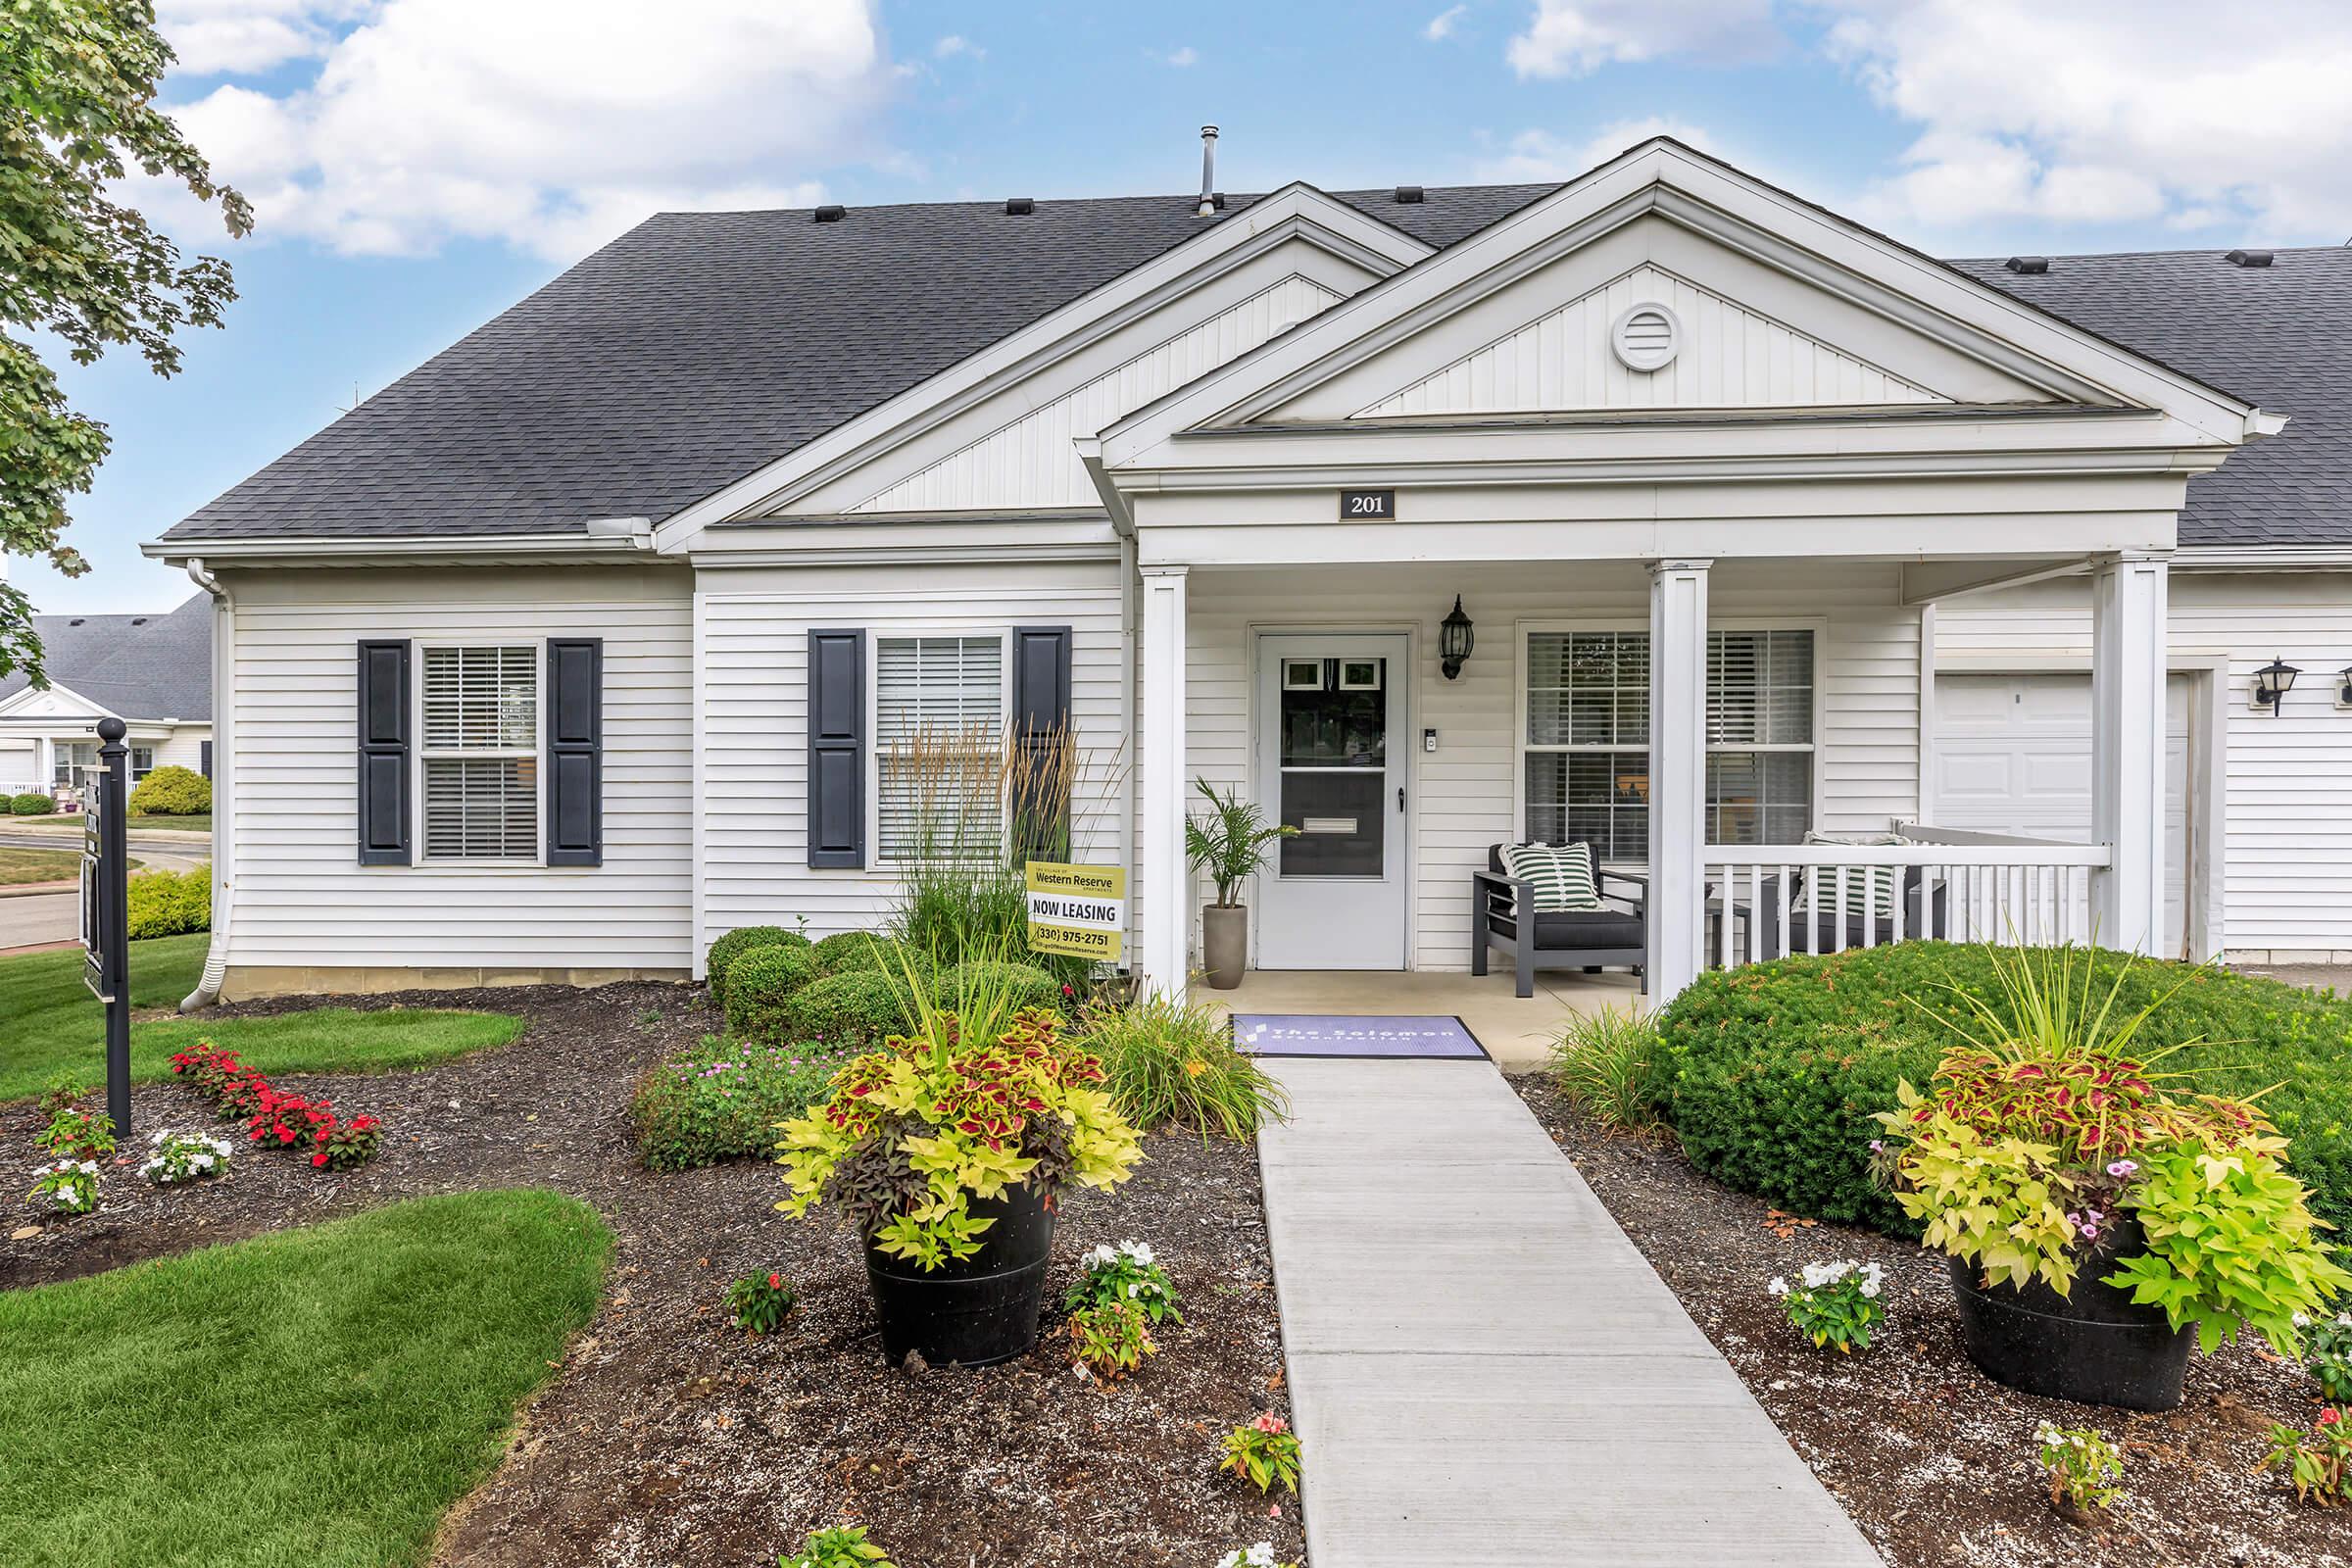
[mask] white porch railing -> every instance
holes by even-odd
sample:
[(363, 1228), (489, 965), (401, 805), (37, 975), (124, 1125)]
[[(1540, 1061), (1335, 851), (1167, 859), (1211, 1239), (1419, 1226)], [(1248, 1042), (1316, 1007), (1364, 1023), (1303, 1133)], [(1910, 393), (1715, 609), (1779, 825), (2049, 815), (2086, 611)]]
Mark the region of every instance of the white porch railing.
[(1900, 845), (1706, 846), (1701, 864), (1706, 893), (1702, 967), (1727, 967), (1796, 954), (1821, 954), (1912, 939), (2015, 942), (2039, 946), (2091, 940), (2090, 878), (2111, 863), (2108, 847), (1899, 824)]

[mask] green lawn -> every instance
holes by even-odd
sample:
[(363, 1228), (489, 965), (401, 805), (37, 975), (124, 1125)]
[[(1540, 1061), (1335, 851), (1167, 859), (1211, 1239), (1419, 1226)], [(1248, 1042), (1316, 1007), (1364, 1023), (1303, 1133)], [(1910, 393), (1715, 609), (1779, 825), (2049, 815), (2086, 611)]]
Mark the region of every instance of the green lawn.
[(0, 887), (75, 880), (81, 858), (78, 850), (23, 849), (0, 845)]
[(210, 834), (214, 825), (210, 813), (183, 815), (155, 815), (132, 813), (125, 818), (129, 830), (158, 829)]
[[(481, 1049), (509, 1044), (524, 1030), (524, 1020), (509, 1014), (410, 1009), (367, 1011), (331, 1007), (259, 1018), (171, 1018), (133, 1025), (133, 1080), (154, 1081), (170, 1077), (169, 1055), (201, 1038), (241, 1052), (246, 1062), (271, 1073), (386, 1071), (420, 1066)], [(59, 1071), (73, 1070), (94, 1085), (103, 1080), (103, 1010), (82, 985), (78, 950), (0, 959), (0, 1102), (38, 1094)], [(132, 997), (135, 1007), (170, 1006), (195, 988), (210, 937), (198, 934), (134, 943), (131, 950)]]
[(347, 1219), (122, 1268), (74, 1281), (0, 1294), (0, 1562), (27, 1568), (119, 1564), (155, 1568), (377, 1568), (423, 1563), (443, 1513), (495, 1467), (518, 1403), (542, 1384), (598, 1302), (612, 1236), (589, 1206), (553, 1193), (511, 1190), (420, 1199)]

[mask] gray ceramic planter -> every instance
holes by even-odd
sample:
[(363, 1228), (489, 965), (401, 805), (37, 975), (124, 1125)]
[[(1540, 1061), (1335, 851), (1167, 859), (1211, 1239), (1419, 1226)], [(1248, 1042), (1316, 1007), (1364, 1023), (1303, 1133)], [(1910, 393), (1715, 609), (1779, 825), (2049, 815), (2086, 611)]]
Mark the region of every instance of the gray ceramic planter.
[(1204, 973), (1208, 985), (1216, 989), (1231, 990), (1240, 986), (1247, 964), (1249, 908), (1245, 906), (1222, 906), (1211, 905), (1202, 908)]

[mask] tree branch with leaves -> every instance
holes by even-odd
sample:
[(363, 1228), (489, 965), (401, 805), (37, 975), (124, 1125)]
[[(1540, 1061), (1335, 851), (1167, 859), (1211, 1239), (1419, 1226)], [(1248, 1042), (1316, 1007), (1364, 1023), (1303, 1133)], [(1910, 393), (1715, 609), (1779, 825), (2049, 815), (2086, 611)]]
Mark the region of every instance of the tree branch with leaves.
[[(179, 369), (181, 328), (219, 325), (235, 295), (228, 264), (211, 256), (183, 262), (177, 246), (114, 195), (134, 173), (172, 180), (220, 212), (231, 237), (250, 231), (253, 213), (242, 195), (214, 180), (206, 161), (154, 102), (164, 74), (174, 60), (147, 0), (0, 0), (0, 552), (46, 559), (63, 575), (80, 576), (89, 564), (60, 538), (69, 522), (68, 497), (87, 490), (111, 444), (104, 425), (70, 408), (54, 371), (28, 338), (45, 332), (78, 364), (93, 363), (114, 347), (133, 347), (159, 376)], [(42, 684), (41, 652), (23, 591), (0, 580), (0, 676), (22, 668)]]

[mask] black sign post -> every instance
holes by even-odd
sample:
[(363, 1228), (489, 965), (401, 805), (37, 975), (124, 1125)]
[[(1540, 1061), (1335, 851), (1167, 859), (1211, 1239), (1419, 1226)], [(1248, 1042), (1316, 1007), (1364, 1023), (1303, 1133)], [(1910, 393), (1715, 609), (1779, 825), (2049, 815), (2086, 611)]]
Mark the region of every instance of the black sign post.
[(95, 791), (85, 797), (85, 832), (82, 876), (82, 939), (85, 950), (84, 982), (106, 1007), (106, 1062), (108, 1111), (117, 1140), (127, 1141), (130, 1135), (130, 1004), (127, 949), (127, 903), (126, 808), (128, 750), (124, 743), (125, 724), (111, 716), (99, 722), (101, 771)]

